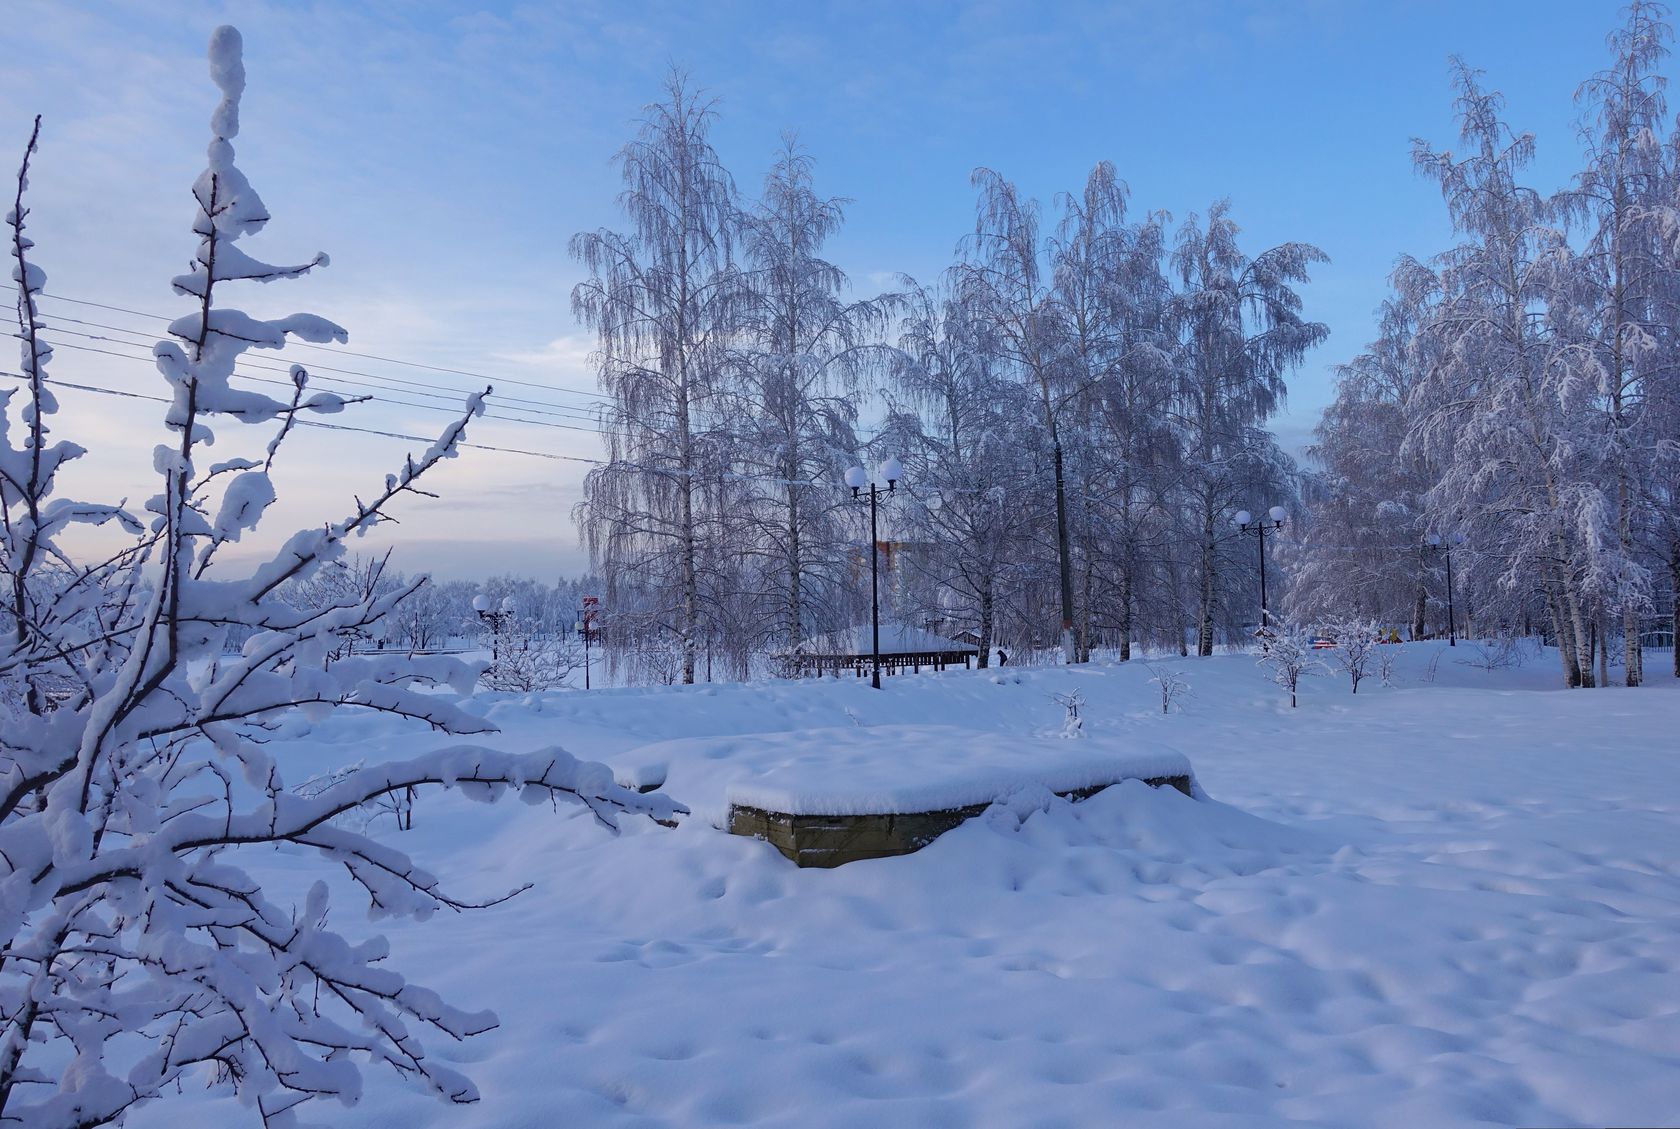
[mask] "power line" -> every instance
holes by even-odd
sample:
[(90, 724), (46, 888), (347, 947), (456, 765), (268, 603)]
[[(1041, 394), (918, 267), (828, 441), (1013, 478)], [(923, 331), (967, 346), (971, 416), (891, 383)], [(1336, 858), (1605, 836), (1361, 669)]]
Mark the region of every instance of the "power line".
[[(328, 346), (305, 342), (293, 342), (299, 347), (313, 349), (333, 354), (345, 355), (423, 370), (468, 377), (473, 379), (526, 387), (559, 394), (577, 396), (599, 402), (599, 394), (565, 386), (520, 380), (508, 377), (493, 377), (480, 372), (434, 365), (357, 351), (337, 346)], [(166, 316), (54, 293), (39, 291), (36, 296), (169, 323), (177, 319)], [(16, 291), (18, 287), (11, 283), (0, 283), (9, 289)]]
[[(433, 383), (410, 380), (327, 365), (307, 365), (310, 373), (327, 372), (352, 377), (362, 377), (388, 385), (406, 386), (393, 389), (411, 395), (422, 395), (437, 398), (470, 395), (477, 391)], [(148, 331), (104, 324), (47, 312), (44, 316), (52, 323), (66, 323), (104, 330), (144, 339), (140, 341), (114, 339), (64, 328), (57, 324), (43, 326), (57, 332), (90, 339), (148, 348), (158, 339)], [(499, 393), (495, 399), (506, 404), (534, 405), (516, 410), (546, 414), (563, 415), (569, 418), (594, 419), (594, 413), (585, 408)], [(266, 363), (247, 358), (246, 364), (278, 371), (289, 371), (290, 364)], [(347, 380), (343, 383), (356, 384), (355, 380)]]
[[(463, 390), (447, 392), (427, 392), (402, 388), (392, 389), (380, 383), (350, 379), (334, 376), (315, 378), (316, 368), (300, 365), (312, 376), (312, 385), (331, 391), (337, 386), (367, 388), (386, 393), (395, 392), (405, 395), (415, 395), (456, 402), (446, 409), (439, 409), (438, 405), (417, 404), (412, 401), (393, 398), (389, 395), (366, 397), (384, 402), (427, 409), (453, 411), (456, 404), (473, 393)], [(44, 325), (50, 332), (134, 348), (150, 348), (150, 344), (83, 333), (51, 325)], [(103, 354), (142, 362), (150, 366), (154, 363), (151, 355), (138, 356), (61, 341), (56, 347)], [(553, 416), (560, 420), (587, 420), (593, 423), (593, 417), (582, 414), (564, 414), (514, 405), (506, 410)], [(290, 364), (272, 364), (246, 357), (238, 363), (242, 366), (289, 374), (292, 368)], [(279, 380), (254, 376), (236, 370), (234, 375), (246, 380), (291, 386), (291, 379)], [(490, 416), (497, 419), (506, 419), (535, 424), (549, 424), (550, 421), (507, 416)], [(504, 406), (505, 397), (497, 395), (490, 399), (498, 406)], [(553, 422), (556, 427), (577, 426)], [(598, 433), (598, 429), (587, 428)]]
[[(346, 393), (352, 398), (456, 416), (460, 413), (452, 408), (394, 398), (390, 392), (441, 399), (474, 394), (464, 389), (326, 365), (303, 366), (307, 370), (345, 374), (311, 381), (324, 391), (340, 391), (334, 385), (374, 389), (384, 395)], [(601, 429), (558, 421), (566, 419), (597, 420), (586, 408), (502, 394), (492, 398), (507, 409), (527, 415), (503, 415), (487, 412), (479, 418), (605, 436)], [(600, 397), (580, 390), (389, 357), (330, 346), (294, 341), (287, 344), (429, 371), (464, 376), (497, 385), (508, 384), (589, 399), (593, 406), (606, 403)], [(95, 322), (56, 313), (45, 313), (46, 319), (143, 338), (139, 341), (111, 338), (53, 325), (44, 326), (53, 332), (112, 345), (149, 349), (156, 338), (144, 330)], [(35, 296), (167, 323), (175, 320), (164, 315), (38, 290)], [(432, 442), (430, 438), (385, 430), (299, 419), (297, 425), (367, 434), (418, 442)], [(49, 381), (54, 386), (161, 403), (171, 402), (165, 397), (55, 379)], [(461, 447), (606, 466), (603, 460), (482, 444), (462, 443)], [(59, 340), (55, 347), (109, 356), (154, 367), (155, 358)], [(827, 487), (831, 484), (724, 472), (720, 477), (732, 481), (760, 481), (794, 486)], [(235, 369), (234, 376), (245, 381), (292, 388), (292, 381), (252, 375)], [(289, 374), (290, 364), (274, 364), (247, 357), (240, 362), (243, 366)], [(20, 380), (27, 379), (15, 372), (0, 371), (0, 376)], [(17, 293), (17, 285), (0, 281), (0, 285)], [(528, 415), (550, 416), (554, 419), (531, 419)], [(390, 389), (389, 384), (410, 386)]]
[[(519, 423), (531, 426), (576, 431), (599, 436), (604, 433), (595, 428), (565, 423), (498, 414), (487, 412), (482, 418), (498, 421)], [(151, 357), (118, 352), (112, 350), (60, 341), (55, 347), (98, 354), (140, 363), (151, 367), (154, 361)], [(425, 404), (383, 396), (367, 396), (368, 399), (376, 402), (451, 415), (458, 415), (459, 411), (438, 405)], [(250, 375), (236, 371), (234, 375), (240, 380), (292, 388), (291, 381)], [(336, 391), (331, 386), (323, 384), (324, 391)]]
[[(297, 426), (358, 433), (430, 444), (436, 441), (436, 437), (419, 436), (378, 429), (331, 423), (300, 418), (295, 421)], [(68, 381), (52, 378), (44, 382), (51, 387), (71, 389), (165, 404), (173, 402), (166, 397)], [(558, 461), (569, 461), (602, 466), (602, 460), (464, 441), (457, 445), (464, 448), (522, 455)], [(0, 376), (21, 382), (29, 379), (26, 375), (10, 371), (0, 370)]]
[[(294, 421), (297, 426), (358, 433), (422, 443), (435, 443), (435, 437), (413, 435), (386, 430), (299, 418)], [(513, 454), (599, 466), (609, 465), (606, 460), (463, 441), (457, 445), (463, 448)], [(51, 378), (44, 381), (49, 387), (69, 389), (164, 404), (172, 403), (170, 398), (149, 394)], [(837, 491), (843, 489), (841, 485), (818, 482), (799, 482), (774, 478), (726, 473), (717, 477), (735, 481), (756, 481), (829, 488)], [(0, 369), (0, 377), (23, 382), (29, 378), (24, 374)]]

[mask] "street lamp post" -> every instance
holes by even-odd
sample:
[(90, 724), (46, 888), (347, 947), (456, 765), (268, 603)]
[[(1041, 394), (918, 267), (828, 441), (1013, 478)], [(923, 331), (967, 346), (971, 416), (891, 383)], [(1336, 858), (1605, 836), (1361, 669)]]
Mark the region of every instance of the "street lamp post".
[(1427, 537), (1427, 548), (1431, 551), (1443, 554), (1446, 562), (1447, 597), (1448, 609), (1449, 646), (1456, 647), (1455, 615), (1453, 601), (1452, 548), (1464, 545), (1465, 538), (1462, 533), (1454, 534), (1445, 542), (1440, 535), (1432, 533)]
[[(861, 500), (861, 492), (867, 485), (870, 516), (872, 630), (872, 687), (881, 689), (880, 674), (878, 577), (878, 528), (877, 524), (878, 488), (861, 465), (855, 466), (846, 471), (845, 482), (851, 489), (854, 500)], [(896, 457), (890, 457), (878, 467), (880, 476), (886, 479), (889, 493), (895, 491), (897, 481), (903, 474), (902, 465)]]
[(1267, 598), (1265, 536), (1268, 526), (1275, 531), (1281, 529), (1287, 520), (1287, 513), (1282, 506), (1272, 506), (1266, 519), (1256, 521), (1247, 510), (1238, 511), (1234, 519), (1241, 534), (1253, 533), (1258, 537), (1261, 625), (1261, 630), (1265, 630), (1269, 619)]
[(585, 690), (590, 689), (590, 668), (591, 664), (590, 649), (592, 629), (587, 619), (582, 619), (579, 623), (577, 629), (583, 640), (585, 655)]
[(515, 616), (516, 610), (512, 597), (504, 597), (498, 606), (487, 594), (480, 593), (473, 598), (472, 605), (478, 616), (492, 630), (493, 664), (499, 664), (500, 636)]
[(593, 622), (599, 610), (599, 596), (584, 596), (582, 600), (581, 617), (577, 628), (583, 638), (585, 654), (585, 690), (590, 689), (591, 666), (590, 655), (590, 646), (594, 629)]

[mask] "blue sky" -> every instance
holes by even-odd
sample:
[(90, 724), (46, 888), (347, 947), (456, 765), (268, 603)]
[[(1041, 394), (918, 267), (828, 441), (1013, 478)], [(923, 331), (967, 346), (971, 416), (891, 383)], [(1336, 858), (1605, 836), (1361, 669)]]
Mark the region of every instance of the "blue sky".
[[(166, 283), (191, 252), (189, 186), (200, 165), (214, 92), (202, 61), (210, 28), (231, 21), (245, 33), (248, 80), (238, 158), (276, 216), (255, 247), (283, 260), (326, 249), (334, 264), (319, 276), (239, 296), (255, 312), (317, 311), (347, 326), (359, 351), (577, 391), (551, 393), (504, 382), (502, 391), (559, 406), (588, 404), (590, 339), (571, 318), (568, 293), (580, 275), (565, 246), (574, 231), (619, 223), (611, 158), (674, 62), (719, 99), (715, 144), (744, 189), (755, 190), (785, 130), (794, 130), (818, 162), (818, 189), (852, 199), (847, 226), (828, 251), (865, 293), (901, 272), (931, 280), (973, 223), (972, 169), (989, 165), (1043, 200), (1079, 187), (1096, 160), (1111, 159), (1132, 188), (1133, 208), (1185, 215), (1228, 195), (1252, 253), (1287, 239), (1314, 242), (1332, 257), (1305, 292), (1309, 311), (1332, 335), (1291, 382), (1290, 410), (1274, 422), (1285, 445), (1298, 446), (1331, 395), (1331, 369), (1370, 339), (1387, 272), (1399, 253), (1433, 254), (1451, 239), (1437, 191), (1411, 173), (1410, 138), (1455, 145), (1446, 57), (1461, 53), (1507, 96), (1509, 120), (1540, 138), (1533, 185), (1561, 188), (1576, 171), (1574, 87), (1607, 62), (1604, 37), (1619, 20), (1619, 3), (1156, 0), (1116, 3), (816, 3), (710, 4), (7, 0), (8, 65), (0, 71), (0, 156), (20, 150), (34, 112), (47, 117), (33, 185), (34, 233), (52, 292), (151, 314), (182, 312)], [(569, 515), (587, 464), (474, 451), (436, 483), (445, 499), (408, 511), (393, 537), (400, 563), (456, 576), (503, 568), (542, 576), (582, 567)], [(324, 518), (402, 457), (401, 441), (322, 432), (306, 435), (281, 473), (282, 504), (269, 531)], [(152, 434), (135, 424), (150, 407), (109, 396), (66, 394), (62, 431), (99, 448), (71, 483), (83, 496), (144, 495)], [(600, 450), (590, 433), (493, 421), (475, 434), (482, 442), (589, 458)], [(57, 376), (148, 392), (157, 378), (141, 363), (63, 348)], [(361, 408), (349, 422), (416, 435), (436, 429), (444, 416), (383, 402)], [(368, 375), (467, 387), (473, 379), (359, 359), (332, 362)], [(59, 303), (55, 312), (156, 334), (158, 321)], [(64, 335), (63, 343), (139, 351)]]

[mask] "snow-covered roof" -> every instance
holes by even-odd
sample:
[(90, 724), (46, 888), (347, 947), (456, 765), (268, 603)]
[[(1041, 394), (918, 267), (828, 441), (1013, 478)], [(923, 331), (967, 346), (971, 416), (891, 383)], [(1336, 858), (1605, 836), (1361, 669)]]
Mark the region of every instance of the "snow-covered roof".
[[(927, 631), (900, 623), (883, 621), (880, 627), (880, 654), (885, 655), (930, 653), (978, 653), (975, 646), (933, 634)], [(864, 623), (853, 627), (809, 638), (799, 644), (798, 653), (805, 655), (866, 655), (872, 653), (872, 630), (870, 624)]]

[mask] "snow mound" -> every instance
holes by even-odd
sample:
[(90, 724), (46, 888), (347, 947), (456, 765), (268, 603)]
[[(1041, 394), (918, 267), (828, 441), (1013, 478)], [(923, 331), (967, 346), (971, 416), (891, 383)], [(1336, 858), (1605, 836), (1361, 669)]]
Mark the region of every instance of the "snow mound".
[(1126, 780), (1193, 775), (1188, 759), (1165, 747), (1109, 738), (1071, 743), (1064, 740), (929, 724), (817, 728), (785, 732), (669, 740), (640, 747), (619, 760), (621, 778), (635, 774), (638, 765), (668, 765), (667, 792), (689, 804), (697, 816), (722, 826), (732, 804), (796, 815), (879, 815), (948, 810), (986, 803), (1034, 787), (1062, 794)]

